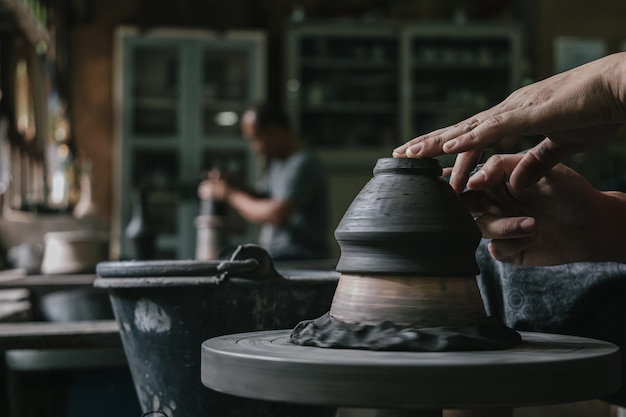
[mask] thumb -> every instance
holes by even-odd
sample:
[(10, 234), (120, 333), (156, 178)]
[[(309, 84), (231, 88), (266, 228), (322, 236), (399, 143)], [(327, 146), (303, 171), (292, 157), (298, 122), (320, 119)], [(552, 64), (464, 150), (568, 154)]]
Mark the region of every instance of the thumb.
[(510, 182), (513, 187), (517, 189), (522, 189), (536, 182), (546, 174), (552, 168), (564, 159), (572, 154), (572, 152), (560, 147), (547, 137), (541, 142), (527, 152), (515, 167), (510, 176)]

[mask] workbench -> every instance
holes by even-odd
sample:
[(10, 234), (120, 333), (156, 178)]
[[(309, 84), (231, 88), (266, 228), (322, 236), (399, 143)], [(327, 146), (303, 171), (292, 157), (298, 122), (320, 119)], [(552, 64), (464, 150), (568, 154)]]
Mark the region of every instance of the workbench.
[[(4, 376), (0, 388), (2, 415), (36, 414), (42, 412), (41, 407), (53, 407), (53, 403), (60, 401), (59, 396), (65, 397), (71, 395), (64, 391), (80, 389), (83, 393), (75, 396), (89, 398), (94, 392), (93, 381), (115, 379), (117, 385), (123, 384), (126, 379), (130, 380), (126, 358), (121, 341), (118, 324), (114, 319), (69, 321), (46, 321), (41, 312), (42, 302), (46, 296), (84, 291), (92, 293), (96, 274), (38, 275), (25, 275), (20, 270), (0, 271), (0, 294), (4, 294), (4, 300), (0, 301), (0, 351), (2, 355), (1, 371)], [(134, 395), (132, 385), (129, 381), (125, 390)], [(28, 400), (36, 390), (39, 401)], [(102, 290), (102, 301), (108, 302), (108, 295)], [(91, 385), (91, 394), (84, 392)], [(76, 382), (75, 378), (81, 378), (81, 382)]]

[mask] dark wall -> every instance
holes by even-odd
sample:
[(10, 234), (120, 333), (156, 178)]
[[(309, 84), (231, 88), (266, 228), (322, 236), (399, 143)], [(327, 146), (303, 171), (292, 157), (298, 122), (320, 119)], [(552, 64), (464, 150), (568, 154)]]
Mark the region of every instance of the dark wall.
[(539, 19), (538, 24), (534, 29), (536, 36), (537, 64), (537, 73), (543, 77), (549, 75), (554, 72), (553, 59), (553, 40), (558, 36), (595, 37), (605, 40), (609, 52), (616, 52), (620, 41), (626, 40), (626, 26), (623, 21), (626, 14), (626, 2), (621, 1), (601, 0), (594, 1), (582, 0), (552, 0), (537, 2), (538, 6), (537, 15)]

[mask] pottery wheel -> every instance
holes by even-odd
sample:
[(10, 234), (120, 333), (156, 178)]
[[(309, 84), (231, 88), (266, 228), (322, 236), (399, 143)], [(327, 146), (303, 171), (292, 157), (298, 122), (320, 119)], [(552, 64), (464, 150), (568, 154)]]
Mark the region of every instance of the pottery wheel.
[(581, 337), (521, 332), (523, 342), (508, 350), (461, 352), (388, 352), (346, 349), (332, 349), (295, 345), (289, 342), (290, 329), (236, 334), (212, 338), (202, 344), (201, 378), (205, 387), (241, 397), (305, 404), (384, 409), (424, 409), (510, 407), (569, 402), (604, 397), (620, 387), (619, 348), (611, 343)]

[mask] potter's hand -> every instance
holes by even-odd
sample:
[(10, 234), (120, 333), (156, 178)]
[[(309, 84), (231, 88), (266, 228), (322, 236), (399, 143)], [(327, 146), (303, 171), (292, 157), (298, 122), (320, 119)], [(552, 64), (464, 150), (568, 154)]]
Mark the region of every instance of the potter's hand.
[(468, 183), (470, 190), (462, 194), (462, 198), (473, 215), (485, 238), (490, 238), (489, 251), (495, 259), (518, 265), (553, 265), (578, 261), (626, 261), (626, 220), (624, 216), (626, 209), (626, 197), (623, 193), (601, 192), (592, 187), (585, 179), (574, 171), (561, 164), (548, 171), (539, 181), (520, 190), (512, 187), (508, 182), (512, 173), (523, 160), (524, 155), (496, 155), (487, 160), (482, 169), (472, 176)]
[(211, 170), (208, 175), (208, 178), (202, 181), (199, 185), (197, 190), (198, 196), (201, 200), (206, 200), (210, 199), (218, 201), (225, 201), (230, 193), (230, 186), (218, 171)]
[(460, 123), (414, 138), (393, 151), (393, 157), (432, 157), (446, 153), (459, 153), (449, 182), (458, 193), (464, 189), (470, 172), (476, 165), (486, 147), (506, 137), (541, 135), (547, 138), (528, 152), (511, 173), (510, 183), (517, 188), (522, 188), (536, 181), (552, 167), (572, 154), (582, 152), (607, 142), (626, 119), (626, 53), (617, 53), (522, 88), (514, 92), (503, 102)]

